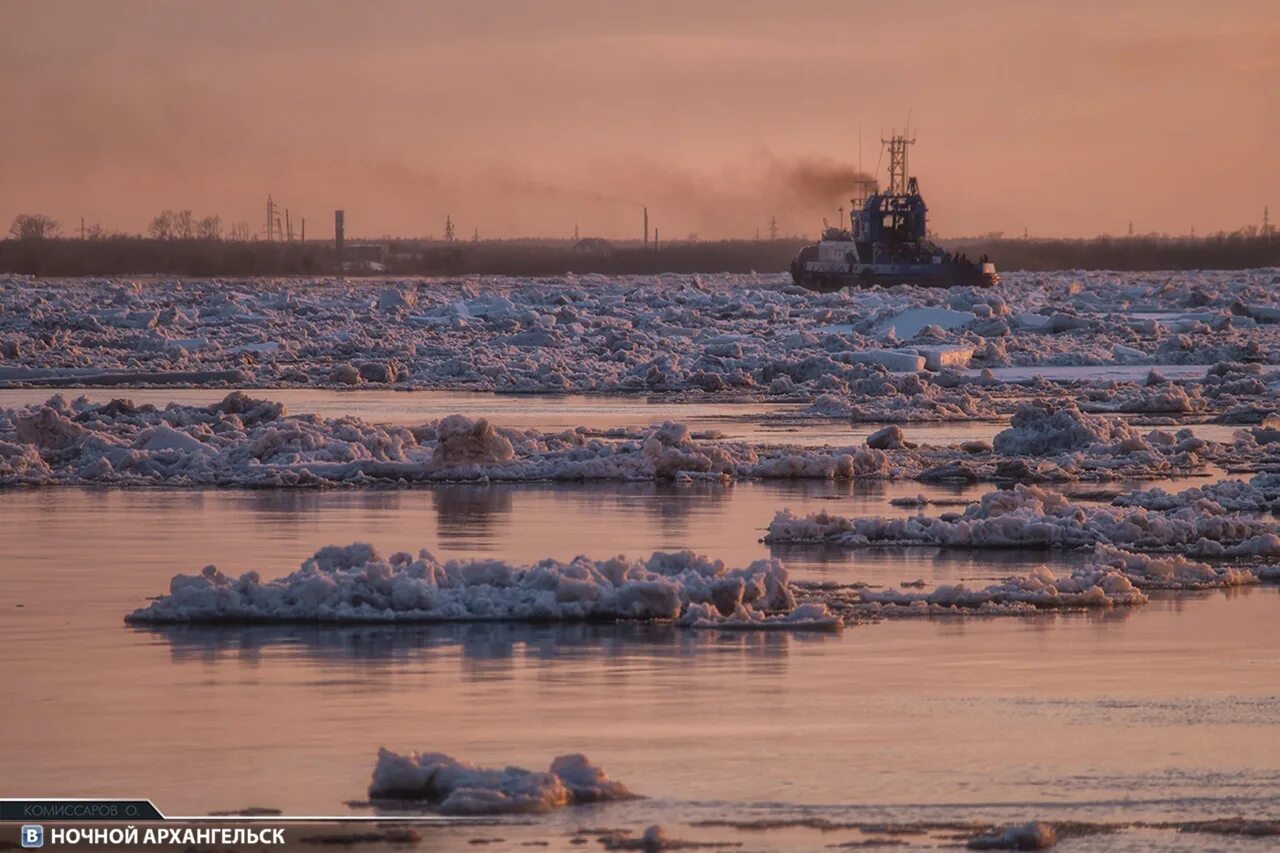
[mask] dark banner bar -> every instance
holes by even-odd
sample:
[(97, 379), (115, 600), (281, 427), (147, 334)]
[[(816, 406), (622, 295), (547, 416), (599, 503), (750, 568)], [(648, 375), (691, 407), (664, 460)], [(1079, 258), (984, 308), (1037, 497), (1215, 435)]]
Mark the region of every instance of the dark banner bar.
[(87, 821), (164, 821), (164, 817), (149, 800), (47, 800), (33, 799), (29, 800), (0, 800), (0, 821), (43, 821), (47, 822), (66, 821), (82, 822)]

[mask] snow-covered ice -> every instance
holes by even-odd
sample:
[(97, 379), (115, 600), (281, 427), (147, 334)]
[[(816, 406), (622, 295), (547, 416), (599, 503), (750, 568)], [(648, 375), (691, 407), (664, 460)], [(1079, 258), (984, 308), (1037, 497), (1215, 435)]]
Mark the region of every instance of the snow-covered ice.
[(845, 517), (825, 512), (800, 517), (785, 509), (776, 513), (764, 541), (773, 544), (804, 542), (825, 543), (854, 548), (873, 546), (929, 546), (951, 548), (1092, 548), (1100, 544), (1138, 551), (1180, 551), (1201, 556), (1268, 556), (1280, 554), (1280, 528), (1275, 521), (1192, 505), (1164, 511), (1149, 510), (1142, 507), (1099, 506), (1073, 502), (1060, 493), (1040, 486), (1016, 484), (1012, 489), (991, 491), (962, 512), (930, 516), (921, 514), (905, 518)]
[(199, 575), (175, 575), (168, 593), (125, 617), (131, 623), (227, 622), (416, 622), (481, 621), (672, 621), (687, 627), (834, 629), (841, 623), (820, 604), (797, 604), (786, 568), (778, 560), (761, 560), (738, 570), (688, 551), (654, 554), (647, 560), (630, 560), (620, 557), (596, 562), (582, 556), (565, 563), (550, 559), (528, 566), (516, 566), (497, 560), (453, 560), (441, 563), (424, 549), (416, 556), (401, 552), (384, 559), (368, 544), (322, 548), (291, 575), (266, 582), (253, 570), (233, 578), (208, 565)]
[(840, 478), (890, 476), (884, 453), (864, 446), (811, 449), (694, 438), (686, 425), (668, 422), (648, 429), (595, 432), (584, 427), (552, 433), (504, 428), (486, 420), (454, 415), (413, 427), (371, 424), (354, 417), (330, 418), (289, 414), (284, 404), (235, 392), (210, 406), (136, 405), (123, 398), (100, 404), (56, 395), (42, 405), (0, 410), (0, 483), (52, 484), (305, 486), (456, 481), (546, 481), (771, 478)]
[(0, 276), (0, 383), (247, 385), (251, 387), (385, 385), (400, 387), (534, 392), (691, 392), (726, 395), (818, 397), (823, 376), (847, 380), (861, 363), (891, 364), (894, 369), (919, 370), (923, 360), (940, 370), (970, 349), (975, 367), (1247, 363), (1280, 364), (1280, 327), (1269, 304), (1279, 275), (1274, 269), (1224, 272), (1154, 273), (1077, 272), (1008, 274), (997, 288), (938, 290), (904, 287), (816, 294), (793, 287), (783, 275), (742, 275), (432, 279), (93, 279), (39, 280), (13, 275)]
[(855, 381), (852, 390), (868, 402), (848, 410), (844, 397), (825, 395), (814, 405), (889, 424), (860, 443), (851, 434), (848, 445), (808, 447), (729, 440), (712, 431), (695, 433), (675, 421), (639, 428), (516, 429), (481, 418), (453, 415), (417, 424), (372, 424), (359, 418), (291, 414), (283, 403), (235, 392), (210, 405), (137, 405), (123, 398), (102, 402), (56, 394), (44, 402), (0, 411), (0, 484), (76, 484), (289, 487), (388, 485), (453, 481), (589, 481), (912, 478), (927, 482), (1061, 482), (1079, 480), (1151, 479), (1205, 473), (1210, 464), (1233, 468), (1266, 466), (1280, 432), (1270, 425), (1241, 428), (1230, 443), (1201, 440), (1189, 429), (1143, 429), (1109, 416), (1088, 414), (1070, 402), (1024, 402), (994, 445), (975, 439), (952, 445), (918, 444), (895, 424), (901, 412), (930, 410), (940, 419), (986, 415), (973, 399), (911, 374), (884, 374)]
[(635, 797), (622, 783), (613, 780), (581, 754), (562, 755), (553, 760), (548, 771), (541, 772), (515, 767), (493, 769), (477, 767), (441, 753), (421, 753), (399, 754), (383, 748), (379, 752), (369, 789), (370, 798), (420, 801), (447, 815), (539, 814), (572, 805), (627, 799)]
[[(1261, 578), (1252, 570), (1227, 567), (1219, 569), (1180, 555), (1163, 556), (1135, 553), (1100, 543), (1087, 564), (1061, 575), (1044, 565), (1025, 575), (1011, 576), (983, 588), (973, 589), (964, 584), (942, 585), (929, 592), (910, 592), (893, 589), (861, 589), (858, 593), (861, 603), (872, 605), (871, 611), (857, 611), (864, 615), (943, 615), (966, 611), (1016, 614), (1046, 610), (1142, 605), (1148, 602), (1147, 590), (1190, 590), (1232, 587), (1258, 583)], [(923, 584), (911, 581), (901, 586), (917, 588)]]
[(891, 334), (899, 340), (910, 340), (916, 338), (921, 332), (930, 327), (947, 330), (966, 325), (978, 319), (974, 313), (967, 311), (958, 311), (945, 308), (910, 308), (883, 320), (876, 329), (877, 335), (884, 336)]

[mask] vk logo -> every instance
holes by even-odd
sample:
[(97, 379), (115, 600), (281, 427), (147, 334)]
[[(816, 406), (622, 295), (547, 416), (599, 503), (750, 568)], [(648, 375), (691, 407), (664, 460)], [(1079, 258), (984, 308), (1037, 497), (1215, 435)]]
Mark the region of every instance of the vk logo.
[(39, 848), (44, 846), (44, 829), (42, 825), (22, 825), (20, 832), (21, 846), (24, 848)]

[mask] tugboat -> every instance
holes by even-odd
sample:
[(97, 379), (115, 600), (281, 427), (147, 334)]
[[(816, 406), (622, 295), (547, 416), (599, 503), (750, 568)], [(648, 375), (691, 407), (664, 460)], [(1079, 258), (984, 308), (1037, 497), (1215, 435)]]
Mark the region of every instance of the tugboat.
[(852, 200), (848, 227), (826, 227), (819, 243), (803, 248), (790, 266), (794, 283), (817, 292), (832, 292), (848, 286), (863, 286), (909, 284), (933, 287), (990, 286), (1000, 281), (994, 265), (984, 256), (975, 262), (960, 254), (946, 252), (927, 238), (926, 208), (915, 177), (908, 176), (907, 151), (915, 139), (896, 134), (883, 142), (889, 154), (889, 186), (887, 192), (879, 192), (873, 180), (860, 183), (859, 197)]

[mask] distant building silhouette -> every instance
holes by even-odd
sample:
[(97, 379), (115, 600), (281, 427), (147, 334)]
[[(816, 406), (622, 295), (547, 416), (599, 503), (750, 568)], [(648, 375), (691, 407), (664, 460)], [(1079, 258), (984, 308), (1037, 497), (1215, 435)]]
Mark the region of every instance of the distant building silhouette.
[(579, 240), (572, 245), (571, 250), (576, 256), (593, 257), (608, 257), (613, 255), (615, 251), (613, 244), (602, 238), (587, 237)]

